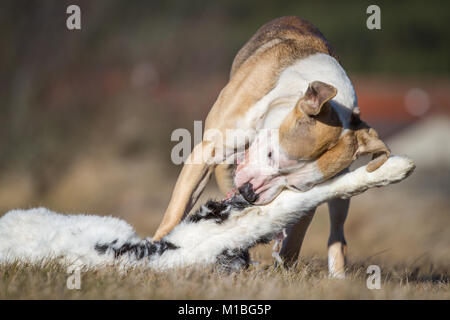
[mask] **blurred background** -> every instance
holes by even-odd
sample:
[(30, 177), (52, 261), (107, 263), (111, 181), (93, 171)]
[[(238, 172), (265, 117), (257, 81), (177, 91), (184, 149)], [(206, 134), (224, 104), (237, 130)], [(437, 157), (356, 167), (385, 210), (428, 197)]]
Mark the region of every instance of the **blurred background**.
[[(370, 191), (354, 199), (346, 227), (350, 258), (413, 265), (419, 263), (448, 272), (450, 261), (450, 30), (450, 1), (377, 2), (381, 9), (381, 30), (368, 30), (366, 8), (373, 2), (361, 1), (332, 2), (312, 1), (114, 1), (13, 0), (0, 2), (0, 215), (11, 209), (45, 206), (57, 211), (108, 214), (121, 217), (132, 223), (140, 235), (149, 236), (156, 230), (167, 204), (181, 166), (172, 164), (169, 153), (176, 143), (169, 138), (175, 128), (185, 128), (192, 132), (194, 120), (203, 120), (226, 82), (234, 55), (261, 25), (279, 16), (298, 15), (315, 24), (334, 47), (355, 86), (363, 119), (373, 126), (387, 142), (394, 154), (406, 154), (416, 161), (417, 169), (411, 177), (400, 184)], [(326, 206), (321, 206), (306, 237), (303, 253), (325, 259), (329, 225)], [(81, 31), (66, 29), (66, 7), (75, 3), (81, 7)], [(221, 196), (212, 181), (202, 199)], [(264, 247), (254, 254), (259, 260), (271, 254)]]

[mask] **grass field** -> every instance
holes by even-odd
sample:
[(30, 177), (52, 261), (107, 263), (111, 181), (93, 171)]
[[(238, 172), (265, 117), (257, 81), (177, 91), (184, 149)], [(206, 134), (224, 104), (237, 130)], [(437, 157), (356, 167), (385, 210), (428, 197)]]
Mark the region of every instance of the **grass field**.
[(122, 274), (112, 270), (81, 273), (81, 290), (68, 290), (66, 283), (69, 276), (65, 269), (54, 263), (50, 263), (41, 268), (30, 266), (20, 267), (12, 265), (2, 267), (0, 273), (0, 299), (7, 299), (450, 299), (450, 285), (442, 270), (432, 270), (427, 265), (416, 266), (412, 269), (405, 266), (382, 267), (383, 272), (380, 290), (369, 290), (366, 285), (366, 272), (365, 263), (352, 263), (349, 267), (349, 274), (346, 280), (328, 279), (325, 260), (309, 256), (301, 266), (288, 270), (266, 266), (257, 266), (235, 274), (222, 274), (209, 270), (178, 270), (166, 273), (158, 273), (146, 270), (135, 270)]

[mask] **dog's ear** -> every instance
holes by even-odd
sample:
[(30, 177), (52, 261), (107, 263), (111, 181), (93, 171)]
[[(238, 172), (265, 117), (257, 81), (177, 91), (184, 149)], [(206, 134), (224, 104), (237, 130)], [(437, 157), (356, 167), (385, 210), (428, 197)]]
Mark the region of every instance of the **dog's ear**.
[(303, 98), (301, 98), (297, 104), (297, 107), (301, 109), (304, 113), (311, 116), (319, 114), (324, 104), (328, 101), (335, 97), (337, 93), (337, 89), (330, 85), (320, 81), (315, 81), (310, 83), (307, 89)]
[(372, 160), (371, 160), (366, 167), (367, 172), (371, 172), (379, 168), (388, 158), (390, 154), (390, 151), (383, 141), (379, 140), (378, 133), (374, 129), (370, 127), (364, 122), (361, 120), (356, 129), (355, 133), (358, 145), (357, 152), (356, 150), (355, 158), (361, 155), (368, 154), (373, 154)]

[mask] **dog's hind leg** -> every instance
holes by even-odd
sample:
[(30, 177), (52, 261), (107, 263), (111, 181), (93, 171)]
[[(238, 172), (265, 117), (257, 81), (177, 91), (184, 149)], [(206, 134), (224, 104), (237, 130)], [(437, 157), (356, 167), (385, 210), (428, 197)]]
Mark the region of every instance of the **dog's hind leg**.
[(346, 262), (347, 246), (344, 234), (344, 225), (349, 209), (350, 199), (341, 199), (338, 198), (328, 201), (330, 221), (330, 234), (328, 242), (328, 262), (329, 276), (336, 278), (345, 278), (345, 266)]
[(284, 239), (280, 253), (281, 258), (286, 266), (290, 266), (294, 265), (298, 260), (299, 253), (307, 230), (310, 224), (315, 213), (316, 207), (302, 216), (299, 221), (295, 224), (287, 228), (287, 237)]
[[(344, 234), (344, 225), (348, 212), (350, 199), (333, 199), (328, 202), (330, 221), (330, 233), (328, 243), (328, 267), (330, 276), (337, 278), (345, 278), (345, 273), (346, 258), (347, 250), (347, 246)], [(280, 254), (285, 266), (291, 266), (297, 263), (302, 244), (307, 230), (315, 213), (315, 208), (300, 218), (296, 224), (286, 229), (288, 236), (284, 239)]]

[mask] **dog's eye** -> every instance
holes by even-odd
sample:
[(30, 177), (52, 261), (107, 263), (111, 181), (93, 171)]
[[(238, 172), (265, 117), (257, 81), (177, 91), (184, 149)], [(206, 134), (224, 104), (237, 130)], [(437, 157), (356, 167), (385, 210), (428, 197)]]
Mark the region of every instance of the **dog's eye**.
[(272, 153), (271, 150), (268, 154), (268, 157), (271, 158), (272, 157)]

